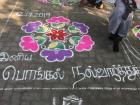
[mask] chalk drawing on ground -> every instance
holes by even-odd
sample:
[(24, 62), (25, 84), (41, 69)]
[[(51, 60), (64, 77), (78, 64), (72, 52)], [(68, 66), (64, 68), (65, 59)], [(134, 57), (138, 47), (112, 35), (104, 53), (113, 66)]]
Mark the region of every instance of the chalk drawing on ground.
[(134, 32), (135, 37), (139, 39), (140, 41), (140, 25), (136, 25), (132, 30), (133, 34)]
[(129, 44), (132, 49), (133, 49), (136, 54), (140, 56), (140, 52), (135, 48), (134, 47), (131, 42), (130, 42), (128, 38), (126, 38), (126, 40)]
[[(130, 66), (112, 65), (112, 67), (102, 68), (99, 67), (97, 68), (90, 66), (84, 68), (81, 66), (76, 66), (72, 67), (69, 69), (68, 70), (71, 75), (72, 76), (68, 79), (71, 80), (73, 80), (72, 86), (73, 88), (77, 87), (79, 83), (84, 81), (87, 80), (96, 79), (100, 80), (104, 78), (109, 79), (109, 78), (112, 79), (117, 82), (126, 83), (127, 81), (131, 81), (132, 82), (140, 79), (140, 67), (134, 65)], [(4, 80), (21, 81), (33, 81), (37, 80), (37, 81), (41, 80), (50, 81), (55, 81), (59, 80), (61, 81), (65, 80), (65, 77), (69, 77), (68, 76), (64, 70), (62, 69), (64, 68), (58, 68), (51, 70), (45, 69), (42, 67), (41, 66), (35, 69), (19, 69), (17, 68), (13, 65), (9, 65), (3, 70), (2, 75), (2, 79)], [(93, 83), (94, 85), (94, 82)], [(86, 86), (87, 88), (87, 85)]]
[(129, 55), (128, 54), (128, 53), (125, 48), (123, 44), (122, 47), (122, 48), (124, 52), (128, 59), (128, 60), (132, 66), (133, 63)]
[(106, 90), (110, 91), (114, 90), (118, 90), (127, 91), (125, 90), (130, 91), (136, 91), (140, 90), (140, 88), (136, 88), (126, 87), (92, 87), (84, 88), (86, 87), (80, 88), (45, 88), (31, 87), (22, 87), (18, 88), (19, 87), (15, 88), (0, 88), (0, 91), (11, 91), (15, 90), (13, 91), (26, 90), (59, 90), (57, 91), (62, 90), (102, 90), (100, 91)]
[[(127, 37), (123, 40), (123, 43), (124, 45), (122, 45), (123, 49), (130, 53), (133, 57), (136, 58), (137, 60), (140, 61), (140, 52), (136, 48), (135, 49), (131, 42), (130, 41)], [(136, 25), (132, 30), (132, 31), (134, 35), (138, 40), (140, 40), (140, 25)], [(132, 61), (129, 55), (127, 55), (128, 56), (128, 58), (132, 65)], [(124, 48), (125, 45), (125, 48)], [(127, 48), (125, 49), (125, 48)]]
[(30, 12), (29, 10), (26, 10), (22, 11), (18, 12), (17, 11), (16, 16), (21, 17), (32, 17), (45, 18), (50, 18), (50, 13), (42, 12)]
[(82, 98), (80, 98), (74, 95), (69, 95), (71, 96), (63, 97), (63, 104), (61, 105), (82, 105), (83, 101)]
[[(59, 104), (62, 105), (82, 105), (83, 101), (83, 99), (78, 97), (75, 95), (68, 95), (70, 96), (66, 96), (62, 98), (61, 99), (57, 97), (53, 97), (52, 101), (52, 105), (59, 105)], [(60, 103), (61, 103), (62, 104), (60, 104)]]
[(0, 52), (0, 62), (10, 62), (23, 61), (32, 61), (32, 54), (28, 54), (20, 53), (20, 52), (16, 54), (12, 55), (6, 52)]
[(50, 4), (48, 3), (55, 5), (72, 5), (77, 3), (81, 1), (79, 0), (35, 0), (38, 2), (45, 4)]
[[(131, 65), (132, 64), (133, 64), (132, 60), (130, 56), (130, 54), (136, 59), (139, 61), (140, 61), (140, 53), (132, 44), (128, 37), (127, 37), (123, 40), (122, 49), (123, 49), (125, 54), (126, 54), (128, 59)], [(136, 25), (133, 29), (132, 27), (132, 31), (137, 41), (138, 40), (139, 42), (140, 38), (140, 25)]]
[(132, 46), (130, 46), (125, 42), (127, 41), (123, 40), (124, 46), (125, 44), (126, 49), (130, 54), (134, 56), (134, 58), (135, 58), (139, 61), (140, 61), (140, 57), (138, 53), (137, 54), (137, 50)]
[(23, 51), (26, 51), (34, 53), (39, 52), (41, 57), (46, 59), (47, 62), (62, 62), (66, 59), (68, 58), (72, 58), (74, 55), (74, 50), (77, 52), (90, 51), (92, 50), (95, 43), (92, 39), (88, 34), (89, 27), (83, 23), (75, 22), (71, 22), (70, 19), (68, 19), (62, 16), (57, 16), (59, 17), (53, 17), (49, 19), (47, 19), (45, 23), (41, 22), (42, 21), (29, 22), (26, 24), (21, 26), (21, 30), (26, 33), (26, 34), (22, 36), (20, 41), (19, 44)]
[(14, 7), (13, 6), (12, 10), (9, 15), (1, 31), (0, 32), (0, 39), (2, 36), (3, 32), (4, 32), (7, 25), (10, 19), (10, 18), (15, 10), (19, 1), (20, 0), (16, 0)]

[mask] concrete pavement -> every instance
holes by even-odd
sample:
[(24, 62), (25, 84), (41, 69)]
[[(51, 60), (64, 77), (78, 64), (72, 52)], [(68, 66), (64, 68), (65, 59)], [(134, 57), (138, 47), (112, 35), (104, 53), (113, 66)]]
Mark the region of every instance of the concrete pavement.
[[(124, 39), (120, 45), (121, 49), (119, 53), (114, 53), (112, 50), (112, 42), (108, 40), (108, 31), (107, 33), (108, 18), (110, 14), (112, 8), (109, 4), (105, 4), (105, 10), (99, 10), (95, 8), (88, 7), (84, 7), (80, 8), (77, 4), (67, 7), (62, 7), (58, 5), (48, 4), (41, 4), (34, 0), (2, 0), (0, 9), (0, 55), (1, 59), (0, 60), (0, 105), (69, 105), (69, 103), (72, 105), (79, 105), (75, 102), (65, 102), (63, 98), (65, 97), (74, 95), (82, 99), (82, 105), (139, 105), (140, 103), (139, 95), (140, 85), (139, 81), (140, 67), (140, 40), (136, 38), (130, 30), (128, 37)], [(73, 21), (84, 23), (89, 27), (89, 34), (95, 42), (95, 44), (92, 50), (88, 52), (83, 52), (79, 53), (75, 52), (73, 57), (62, 62), (57, 62), (51, 63), (40, 57), (38, 51), (37, 53), (25, 52), (19, 47), (20, 38), (26, 34), (21, 30), (21, 26), (31, 21), (40, 21), (45, 22), (45, 20), (53, 16), (63, 16)], [(32, 55), (31, 60), (20, 59), (16, 61), (8, 59), (7, 61), (3, 58), (5, 53), (9, 56), (16, 57), (19, 53), (29, 57)], [(136, 13), (134, 22), (133, 27), (138, 23), (139, 19), (137, 18), (140, 14)], [(63, 77), (61, 79), (57, 77)], [(42, 15), (38, 14), (42, 13)]]

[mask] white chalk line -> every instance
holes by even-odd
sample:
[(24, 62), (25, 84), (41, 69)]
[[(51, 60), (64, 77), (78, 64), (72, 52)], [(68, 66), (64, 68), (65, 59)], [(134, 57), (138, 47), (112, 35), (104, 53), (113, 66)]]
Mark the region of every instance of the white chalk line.
[(127, 56), (128, 60), (129, 60), (130, 64), (133, 64), (131, 59), (124, 47), (124, 45), (122, 45), (122, 47), (124, 51), (124, 52)]
[(16, 8), (18, 1), (19, 0), (17, 0), (14, 7), (8, 17), (5, 23), (5, 24), (2, 29), (0, 33), (0, 38), (1, 38), (4, 31), (9, 21), (11, 16), (12, 16), (13, 13)]
[(126, 38), (129, 43), (130, 46), (139, 56), (140, 54), (134, 47), (131, 43), (128, 38)]
[(39, 88), (27, 87), (23, 87), (21, 88), (0, 88), (0, 91), (14, 91), (27, 90), (140, 90), (140, 88), (131, 88), (123, 87), (125, 88), (121, 87), (89, 87), (85, 88), (87, 87), (77, 88)]
[(133, 53), (128, 46), (124, 40), (123, 41), (123, 42), (127, 48), (127, 49), (136, 59), (140, 61), (140, 58)]

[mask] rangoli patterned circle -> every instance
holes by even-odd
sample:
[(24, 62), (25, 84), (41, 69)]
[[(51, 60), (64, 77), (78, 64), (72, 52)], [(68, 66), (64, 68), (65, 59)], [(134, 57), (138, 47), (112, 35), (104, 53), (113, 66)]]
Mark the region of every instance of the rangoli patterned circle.
[(137, 38), (140, 40), (140, 25), (136, 25), (132, 30), (132, 31), (136, 37)]
[(39, 52), (41, 57), (46, 58), (44, 59), (48, 62), (62, 62), (66, 59), (68, 58), (72, 58), (74, 55), (74, 51), (80, 52), (87, 51), (91, 51), (95, 43), (94, 42), (90, 36), (88, 34), (89, 27), (83, 23), (76, 22), (72, 22), (68, 19), (62, 16), (58, 16), (60, 17), (53, 17), (49, 19), (47, 19), (45, 23), (41, 22), (42, 21), (29, 22), (21, 27), (21, 30), (25, 33), (27, 33), (23, 36), (22, 36), (20, 41), (19, 44), (23, 51), (28, 51), (34, 53)]

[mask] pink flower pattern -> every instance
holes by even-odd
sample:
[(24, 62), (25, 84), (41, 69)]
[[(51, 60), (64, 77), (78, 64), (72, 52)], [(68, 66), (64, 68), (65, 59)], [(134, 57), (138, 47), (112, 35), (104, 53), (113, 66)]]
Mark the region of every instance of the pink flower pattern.
[(75, 50), (79, 52), (86, 51), (90, 51), (95, 43), (94, 43), (89, 35), (83, 35), (83, 36), (76, 47), (75, 46)]
[(19, 45), (22, 49), (24, 51), (37, 52), (39, 51), (39, 46), (37, 42), (30, 36), (23, 36), (21, 39), (21, 43), (20, 41)]
[(48, 23), (69, 23), (70, 21), (70, 20), (62, 16), (58, 16), (60, 17), (53, 17), (47, 20)]

